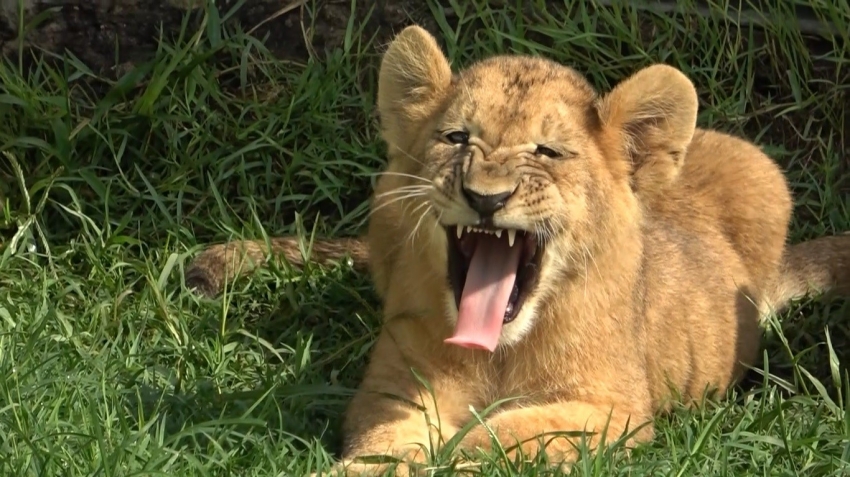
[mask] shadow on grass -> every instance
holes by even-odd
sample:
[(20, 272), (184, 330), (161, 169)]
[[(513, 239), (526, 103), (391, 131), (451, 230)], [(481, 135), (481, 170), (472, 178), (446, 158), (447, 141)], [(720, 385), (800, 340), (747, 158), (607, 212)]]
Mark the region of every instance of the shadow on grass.
[[(128, 377), (123, 387), (127, 416), (134, 416), (134, 423), (140, 430), (155, 417), (163, 424), (150, 428), (150, 432), (162, 432), (174, 438), (192, 438), (200, 446), (223, 446), (220, 432), (206, 432), (206, 428), (225, 427), (227, 434), (260, 434), (289, 441), (299, 450), (307, 451), (318, 440), (328, 452), (337, 453), (341, 450), (340, 428), (341, 417), (362, 375), (377, 326), (376, 299), (366, 278), (342, 266), (331, 269), (308, 268), (299, 273), (272, 266), (232, 283), (224, 295), (212, 300), (197, 298), (196, 305), (186, 305), (197, 318), (191, 334), (201, 350), (185, 359), (192, 362), (211, 361), (209, 354), (227, 354), (238, 348), (251, 349), (249, 354), (223, 359), (221, 367), (239, 368), (241, 360), (250, 359), (250, 387), (236, 392), (232, 383), (224, 386), (216, 382), (215, 372), (197, 373), (200, 379), (182, 381), (178, 370), (147, 370)], [(140, 378), (141, 373), (161, 373), (161, 379), (152, 379), (150, 375)], [(231, 439), (229, 445), (248, 445)]]
[(835, 399), (845, 391), (846, 369), (850, 361), (850, 300), (840, 298), (832, 300), (806, 300), (800, 302), (778, 317), (779, 328), (770, 327), (765, 333), (760, 358), (741, 380), (740, 389), (747, 391), (765, 386), (765, 371), (770, 381), (787, 397), (797, 394), (815, 395), (820, 394), (813, 383), (813, 379), (822, 384), (829, 397)]

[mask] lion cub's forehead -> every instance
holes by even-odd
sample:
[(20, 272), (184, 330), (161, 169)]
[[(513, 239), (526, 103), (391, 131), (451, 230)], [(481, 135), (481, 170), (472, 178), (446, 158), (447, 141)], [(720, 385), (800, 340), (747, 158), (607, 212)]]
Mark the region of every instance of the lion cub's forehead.
[(580, 74), (569, 68), (545, 59), (521, 56), (503, 56), (483, 60), (458, 74), (454, 99), (447, 113), (451, 122), (473, 122), (485, 127), (501, 126), (500, 128), (522, 127), (543, 128), (555, 122), (573, 122), (575, 127), (585, 127), (585, 111), (590, 108), (596, 96), (595, 90)]

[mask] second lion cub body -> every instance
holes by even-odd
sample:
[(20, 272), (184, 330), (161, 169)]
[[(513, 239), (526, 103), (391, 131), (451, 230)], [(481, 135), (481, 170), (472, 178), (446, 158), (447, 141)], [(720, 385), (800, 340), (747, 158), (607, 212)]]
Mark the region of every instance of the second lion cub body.
[[(354, 252), (368, 260), (376, 288), (382, 298), (385, 321), (358, 392), (347, 411), (344, 426), (344, 461), (365, 455), (392, 454), (414, 462), (426, 459), (423, 447), (439, 446), (473, 419), (470, 406), (479, 411), (500, 399), (517, 397), (484, 420), (505, 447), (519, 443), (525, 454), (540, 452), (540, 433), (607, 430), (609, 440), (652, 420), (654, 412), (666, 407), (674, 391), (693, 401), (709, 389), (724, 391), (756, 357), (759, 347), (761, 317), (803, 294), (831, 289), (846, 292), (850, 278), (850, 237), (826, 237), (791, 247), (785, 246), (793, 202), (780, 168), (752, 144), (721, 133), (696, 129), (697, 99), (693, 84), (676, 69), (661, 64), (645, 68), (602, 97), (575, 71), (544, 59), (514, 56), (486, 59), (455, 75), (433, 38), (419, 27), (409, 27), (392, 42), (381, 65), (378, 102), (390, 163), (377, 185), (368, 235)], [(211, 248), (197, 262), (210, 283), (234, 277), (239, 243)], [(567, 463), (575, 458), (575, 438), (544, 437), (549, 458)], [(464, 448), (490, 448), (490, 434), (479, 424), (460, 441)], [(263, 248), (249, 242), (249, 259), (263, 259)], [(633, 437), (639, 442), (653, 436), (650, 423)], [(350, 464), (348, 474), (377, 469), (367, 464)], [(411, 368), (430, 384), (435, 398), (420, 385)]]

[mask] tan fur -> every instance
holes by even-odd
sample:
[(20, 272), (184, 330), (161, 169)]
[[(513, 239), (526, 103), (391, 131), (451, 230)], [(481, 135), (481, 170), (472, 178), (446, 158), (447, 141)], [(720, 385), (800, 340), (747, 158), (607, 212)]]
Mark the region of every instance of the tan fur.
[[(402, 31), (387, 49), (380, 72), (378, 101), (390, 162), (377, 184), (367, 238), (370, 271), (382, 299), (385, 320), (359, 391), (350, 404), (344, 423), (344, 459), (387, 453), (421, 462), (427, 458), (419, 446), (438, 446), (471, 420), (470, 406), (479, 411), (500, 399), (517, 397), (485, 420), (505, 447), (530, 439), (521, 449), (532, 454), (540, 450), (534, 437), (544, 432), (606, 430), (608, 442), (644, 423), (631, 444), (653, 437), (651, 418), (678, 394), (688, 403), (701, 398), (707, 390), (725, 391), (757, 357), (762, 317), (807, 294), (828, 291), (850, 294), (850, 236), (828, 237), (785, 247), (793, 201), (781, 170), (754, 145), (729, 135), (696, 128), (697, 99), (693, 84), (679, 71), (663, 64), (646, 67), (602, 97), (575, 71), (540, 58), (505, 56), (483, 60), (454, 77), (434, 38), (415, 25)], [(498, 227), (532, 230), (547, 240), (538, 286), (513, 322), (505, 325), (496, 353), (469, 350), (442, 343), (452, 332), (457, 313), (447, 282), (447, 241), (443, 226), (475, 224), (477, 216), (460, 193), (460, 182), (484, 194), (517, 189), (494, 219)], [(568, 463), (575, 459), (574, 437), (552, 441), (545, 450), (551, 459)], [(463, 448), (490, 448), (489, 434), (478, 425), (460, 442)], [(200, 259), (217, 284), (234, 269), (203, 253)], [(468, 128), (469, 146), (449, 144), (441, 133)], [(566, 156), (558, 159), (534, 154), (535, 144), (545, 144)], [(435, 392), (435, 402), (410, 371), (413, 367)], [(360, 463), (349, 468), (348, 474), (384, 468)], [(400, 396), (427, 410), (431, 428), (417, 407), (385, 395)], [(292, 255), (288, 241), (274, 252)], [(348, 246), (366, 253), (359, 242), (347, 242)]]
[(185, 275), (188, 286), (207, 296), (212, 297), (218, 294), (226, 284), (250, 273), (260, 266), (264, 266), (269, 258), (277, 256), (283, 257), (287, 264), (297, 267), (303, 266), (306, 258), (323, 265), (330, 265), (349, 258), (353, 263), (355, 269), (365, 270), (368, 260), (368, 247), (362, 240), (347, 238), (300, 240), (296, 237), (271, 237), (268, 242), (261, 240), (237, 241), (209, 246), (193, 260)]

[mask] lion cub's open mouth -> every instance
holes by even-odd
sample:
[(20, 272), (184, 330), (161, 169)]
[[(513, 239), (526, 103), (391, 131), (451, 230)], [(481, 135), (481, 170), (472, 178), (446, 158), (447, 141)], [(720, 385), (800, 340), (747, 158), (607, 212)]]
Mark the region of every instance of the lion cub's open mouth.
[(455, 334), (445, 342), (469, 348), (495, 350), (501, 333), (502, 325), (515, 319), (526, 299), (536, 286), (543, 248), (534, 235), (520, 230), (503, 230), (453, 226), (446, 229), (448, 241), (448, 259), (449, 281), (452, 287), (458, 310), (458, 316)]

